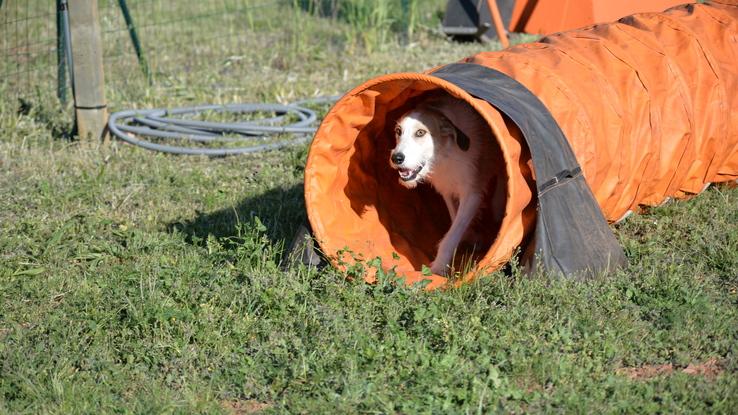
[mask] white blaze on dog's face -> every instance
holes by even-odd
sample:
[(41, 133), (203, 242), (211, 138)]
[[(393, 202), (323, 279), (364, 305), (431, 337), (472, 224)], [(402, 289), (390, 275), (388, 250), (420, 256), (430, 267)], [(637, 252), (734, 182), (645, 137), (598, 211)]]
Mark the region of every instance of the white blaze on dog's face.
[(425, 109), (411, 111), (402, 116), (398, 121), (395, 127), (396, 147), (390, 152), (390, 166), (398, 171), (400, 184), (408, 188), (414, 188), (428, 176), (432, 170), (435, 153), (455, 140), (455, 130), (452, 124), (441, 114), (433, 110)]

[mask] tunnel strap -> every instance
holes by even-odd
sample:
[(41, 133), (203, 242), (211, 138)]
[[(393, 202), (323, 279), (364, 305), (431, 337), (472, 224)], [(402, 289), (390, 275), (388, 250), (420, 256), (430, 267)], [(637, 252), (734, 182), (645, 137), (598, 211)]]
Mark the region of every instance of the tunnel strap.
[(529, 148), (536, 177), (537, 208), (536, 229), (523, 255), (523, 263), (530, 273), (540, 269), (577, 277), (587, 277), (625, 265), (627, 261), (623, 252), (607, 223), (585, 179), (572, 149), (562, 130), (544, 104), (525, 86), (502, 72), (478, 64), (466, 63), (457, 63), (444, 66), (431, 74), (453, 84), (475, 97), (484, 100), (512, 120), (519, 128)]
[(563, 183), (570, 179), (574, 179), (583, 173), (580, 167), (577, 167), (572, 170), (563, 170), (547, 181), (542, 183), (538, 188), (539, 195), (546, 192), (548, 189), (561, 183)]

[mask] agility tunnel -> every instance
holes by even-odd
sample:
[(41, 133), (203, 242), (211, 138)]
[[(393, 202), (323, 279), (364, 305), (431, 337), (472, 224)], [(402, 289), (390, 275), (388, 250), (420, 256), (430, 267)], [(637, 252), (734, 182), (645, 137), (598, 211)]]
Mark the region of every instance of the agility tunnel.
[(485, 119), (497, 151), (497, 162), (489, 166), (496, 174), (486, 194), (487, 204), (473, 231), (486, 235), (482, 247), (457, 255), (475, 261), (453, 280), (460, 284), (504, 265), (519, 248), (525, 261), (567, 274), (582, 270), (593, 272), (624, 264), (624, 256), (608, 225), (642, 206), (656, 206), (671, 198), (683, 198), (700, 193), (711, 183), (738, 179), (738, 1), (680, 5), (660, 13), (637, 14), (612, 22), (548, 36), (538, 41), (495, 52), (483, 53), (422, 73), (395, 73), (371, 79), (343, 96), (326, 115), (310, 147), (305, 173), (305, 199), (308, 218), (320, 250), (340, 269), (356, 261), (380, 257), (384, 269), (394, 268), (408, 283), (429, 280), (428, 289), (446, 285), (450, 280), (440, 275), (423, 275), (421, 268), (433, 260), (437, 245), (451, 224), (443, 199), (428, 185), (409, 190), (401, 186), (387, 160), (395, 142), (393, 131), (395, 120), (429, 91), (443, 91), (467, 103)]

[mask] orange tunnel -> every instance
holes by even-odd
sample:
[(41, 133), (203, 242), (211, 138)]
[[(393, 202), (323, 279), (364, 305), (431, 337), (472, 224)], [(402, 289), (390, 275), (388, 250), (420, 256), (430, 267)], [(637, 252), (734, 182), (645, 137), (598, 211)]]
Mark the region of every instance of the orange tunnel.
[[(610, 23), (552, 35), (535, 42), (497, 52), (481, 53), (463, 60), (502, 72), (522, 84), (544, 104), (566, 137), (605, 219), (612, 223), (642, 205), (657, 205), (669, 198), (681, 198), (700, 193), (710, 183), (738, 179), (738, 3), (726, 1), (678, 6), (661, 13), (638, 14)], [(430, 279), (429, 289), (445, 285), (448, 279), (439, 275), (423, 276), (420, 269), (431, 262), (437, 245), (451, 223), (442, 198), (430, 187), (408, 190), (398, 184), (396, 172), (388, 166), (389, 150), (394, 146), (393, 123), (400, 114), (415, 104), (413, 99), (427, 91), (442, 90), (470, 104), (489, 125), (499, 154), (495, 178), (488, 193), (490, 207), (478, 224), (489, 236), (484, 250), (470, 253), (476, 264), (461, 275), (459, 281), (469, 281), (482, 273), (499, 268), (530, 241), (536, 222), (536, 172), (522, 132), (499, 108), (431, 72), (389, 74), (368, 81), (346, 94), (326, 115), (311, 144), (305, 172), (305, 199), (309, 221), (321, 250), (335, 266), (343, 267), (355, 260), (381, 258), (383, 268), (394, 268), (408, 283)]]

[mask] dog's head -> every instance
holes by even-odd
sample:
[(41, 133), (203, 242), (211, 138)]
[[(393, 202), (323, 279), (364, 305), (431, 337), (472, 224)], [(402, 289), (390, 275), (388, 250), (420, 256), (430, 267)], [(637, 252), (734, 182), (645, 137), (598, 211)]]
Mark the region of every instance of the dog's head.
[(395, 126), (396, 147), (390, 152), (390, 166), (398, 171), (400, 184), (411, 189), (428, 177), (432, 170), (433, 164), (439, 153), (447, 150), (448, 146), (453, 145), (457, 140), (457, 131), (453, 124), (438, 111), (428, 108), (423, 108), (410, 111), (400, 117)]

